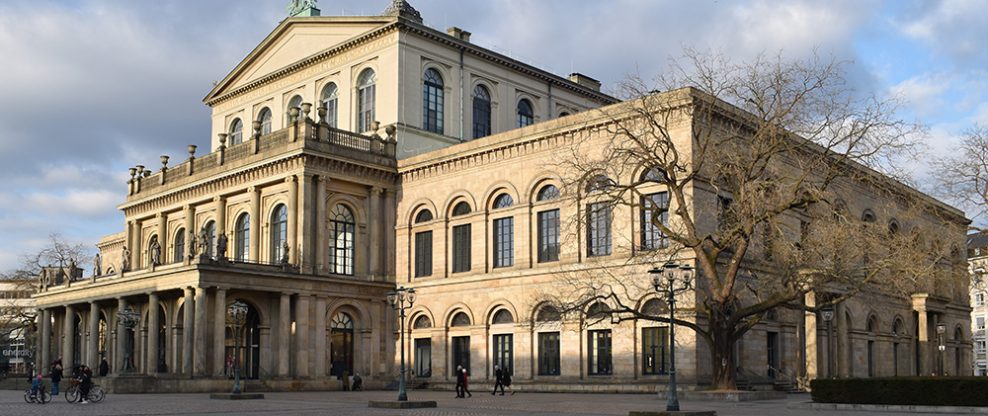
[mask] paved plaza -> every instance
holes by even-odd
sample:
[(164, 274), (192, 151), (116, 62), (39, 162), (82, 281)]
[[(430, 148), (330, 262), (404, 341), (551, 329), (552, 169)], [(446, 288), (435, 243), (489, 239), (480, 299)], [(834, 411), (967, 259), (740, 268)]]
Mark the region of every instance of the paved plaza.
[[(477, 390), (471, 399), (456, 399), (453, 392), (417, 391), (409, 392), (412, 400), (434, 400), (438, 402), (438, 409), (406, 410), (372, 409), (367, 407), (368, 400), (391, 400), (397, 395), (393, 391), (355, 392), (292, 392), (266, 393), (266, 400), (239, 401), (210, 400), (208, 394), (152, 394), (108, 395), (105, 401), (99, 404), (67, 404), (62, 396), (45, 405), (27, 404), (23, 401), (23, 391), (0, 391), (0, 415), (245, 415), (459, 415), (626, 415), (633, 410), (664, 409), (665, 402), (652, 395), (519, 393), (513, 396), (494, 396)], [(799, 394), (780, 400), (739, 403), (681, 401), (683, 410), (715, 410), (719, 416), (730, 415), (755, 416), (788, 415), (863, 415), (867, 412), (853, 411), (838, 412), (788, 408), (793, 405), (810, 400), (807, 394)], [(913, 414), (905, 413), (881, 412), (880, 415)]]

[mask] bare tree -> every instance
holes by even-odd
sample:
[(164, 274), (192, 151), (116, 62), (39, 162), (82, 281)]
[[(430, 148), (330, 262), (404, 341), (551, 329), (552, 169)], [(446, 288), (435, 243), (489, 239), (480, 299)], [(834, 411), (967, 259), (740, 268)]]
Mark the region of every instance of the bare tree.
[[(689, 51), (658, 84), (664, 87), (694, 87), (658, 93), (636, 78), (624, 85), (627, 102), (606, 113), (605, 140), (583, 140), (558, 167), (571, 194), (580, 194), (583, 201), (601, 204), (644, 212), (664, 243), (648, 247), (633, 238), (628, 263), (639, 267), (602, 267), (568, 274), (566, 289), (542, 295), (563, 311), (584, 313), (596, 301), (608, 305), (610, 319), (646, 319), (668, 323), (669, 317), (639, 309), (638, 301), (652, 288), (644, 273), (648, 265), (674, 261), (694, 263), (697, 271), (695, 298), (683, 301), (686, 310), (673, 323), (692, 329), (710, 347), (714, 389), (735, 389), (735, 343), (772, 309), (816, 310), (866, 291), (905, 295), (921, 289), (944, 290), (938, 282), (957, 275), (950, 249), (964, 235), (954, 225), (965, 222), (962, 216), (889, 178), (897, 175), (897, 161), (914, 150), (913, 138), (922, 128), (895, 118), (895, 102), (875, 98), (857, 99), (844, 80), (840, 63), (813, 58), (799, 61), (760, 57), (749, 63), (735, 64), (720, 56)], [(846, 199), (871, 199), (871, 216), (849, 213)], [(668, 203), (651, 198), (658, 188), (666, 193)], [(588, 212), (577, 229), (593, 228)], [(802, 302), (810, 291), (820, 295), (815, 303)]]
[[(967, 131), (960, 146), (952, 151), (952, 155), (934, 160), (934, 173), (939, 195), (962, 206), (971, 210), (973, 218), (978, 219), (983, 223), (988, 212), (988, 127), (977, 125)], [(986, 231), (982, 228), (973, 227), (980, 231)]]

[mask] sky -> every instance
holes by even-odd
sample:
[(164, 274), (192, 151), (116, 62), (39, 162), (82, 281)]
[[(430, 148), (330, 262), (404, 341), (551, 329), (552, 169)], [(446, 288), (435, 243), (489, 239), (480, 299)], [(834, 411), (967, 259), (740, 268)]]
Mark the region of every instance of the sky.
[[(124, 230), (123, 215), (116, 207), (125, 199), (128, 166), (159, 166), (159, 155), (183, 156), (188, 143), (209, 148), (209, 110), (201, 99), (286, 16), (287, 0), (175, 0), (143, 1), (5, 0), (0, 3), (0, 273), (17, 267), (22, 255), (39, 250), (52, 232), (94, 250), (99, 237)], [(847, 78), (857, 90), (902, 100), (899, 117), (928, 125), (926, 157), (947, 154), (973, 124), (988, 124), (988, 11), (980, 1), (840, 1), (609, 0), (410, 0), (428, 25), (440, 30), (455, 25), (473, 33), (472, 42), (561, 75), (579, 72), (601, 80), (606, 93), (628, 76), (656, 77), (686, 48), (721, 52), (736, 60), (749, 60), (758, 55), (781, 53), (792, 59), (816, 53), (846, 61)], [(324, 15), (378, 15), (391, 0), (320, 0), (317, 5)], [(925, 165), (912, 166), (919, 188), (927, 187)]]

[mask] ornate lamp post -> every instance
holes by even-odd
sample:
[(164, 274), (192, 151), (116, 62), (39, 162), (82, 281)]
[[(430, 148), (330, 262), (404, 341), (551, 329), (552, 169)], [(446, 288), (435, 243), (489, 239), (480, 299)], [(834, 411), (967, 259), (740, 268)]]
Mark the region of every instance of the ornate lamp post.
[(124, 361), (123, 359), (124, 372), (134, 370), (131, 362), (134, 345), (130, 335), (137, 324), (139, 320), (139, 313), (128, 305), (123, 309), (118, 312), (118, 318), (125, 328), (127, 332), (122, 335), (128, 337), (127, 344), (127, 349), (124, 353)]
[(938, 375), (943, 376), (944, 374), (944, 355), (946, 347), (945, 348), (944, 335), (946, 330), (946, 326), (943, 322), (938, 322), (936, 326), (937, 339), (938, 345)]
[(401, 349), (400, 362), (400, 374), (398, 400), (402, 402), (407, 401), (407, 397), (405, 385), (405, 342), (404, 333), (405, 311), (411, 309), (416, 297), (414, 288), (408, 288), (400, 287), (396, 290), (388, 293), (388, 301), (399, 314), (400, 322), (400, 345)]
[(652, 284), (655, 291), (666, 295), (669, 308), (669, 319), (670, 369), (669, 390), (666, 411), (680, 411), (679, 406), (676, 379), (675, 356), (675, 327), (674, 320), (676, 295), (687, 292), (692, 291), (692, 266), (685, 264), (679, 265), (669, 261), (661, 268), (653, 268), (649, 272), (652, 277)]
[(834, 361), (832, 343), (832, 321), (834, 317), (834, 310), (832, 306), (828, 306), (820, 310), (822, 319), (826, 322), (827, 328), (827, 366), (828, 376), (835, 379), (834, 374), (835, 372), (833, 366)]
[(233, 394), (242, 394), (240, 377), (239, 348), (240, 332), (245, 323), (248, 310), (248, 305), (242, 301), (238, 300), (228, 307), (227, 314), (227, 322), (233, 327), (234, 349), (234, 379)]

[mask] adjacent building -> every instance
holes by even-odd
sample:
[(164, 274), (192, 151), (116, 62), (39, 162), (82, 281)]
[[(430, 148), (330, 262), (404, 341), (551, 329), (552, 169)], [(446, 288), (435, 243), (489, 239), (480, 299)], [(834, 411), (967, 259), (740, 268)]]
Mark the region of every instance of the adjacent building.
[(988, 296), (988, 282), (984, 281), (988, 278), (988, 233), (982, 232), (968, 235), (967, 244), (967, 256), (971, 280), (970, 304), (972, 308), (971, 319), (971, 329), (973, 344), (972, 366), (974, 375), (983, 376), (988, 375), (988, 356), (986, 356), (986, 327), (985, 322), (988, 317), (988, 304), (986, 304), (986, 296)]

